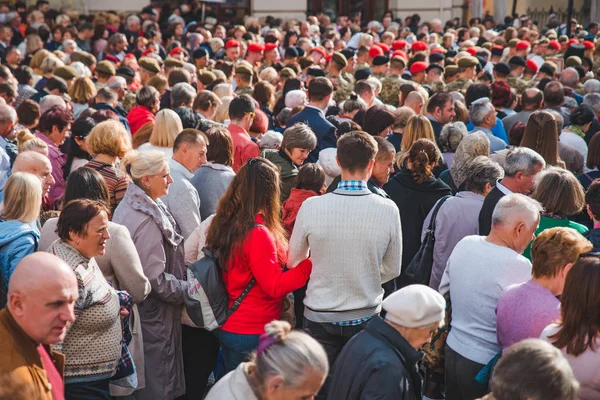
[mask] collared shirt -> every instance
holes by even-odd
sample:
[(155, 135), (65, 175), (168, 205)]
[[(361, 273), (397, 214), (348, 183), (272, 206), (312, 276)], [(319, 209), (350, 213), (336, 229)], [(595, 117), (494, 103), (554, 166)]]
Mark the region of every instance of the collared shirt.
[(368, 190), (367, 184), (365, 181), (359, 180), (343, 180), (338, 183), (338, 187), (337, 188), (341, 190), (355, 191), (364, 190)]
[(334, 322), (331, 324), (338, 326), (355, 326), (360, 325), (370, 320), (373, 317), (368, 317), (364, 318), (355, 320), (339, 322)]
[(170, 171), (173, 181), (170, 187), (167, 195), (161, 198), (167, 207), (181, 231), (181, 235), (186, 239), (190, 236), (193, 231), (199, 226), (201, 221), (200, 210), (200, 200), (199, 195), (195, 187), (191, 184), (190, 180), (195, 175), (177, 161), (171, 159), (169, 163)]
[(502, 186), (501, 181), (497, 181), (496, 183), (496, 187), (505, 195), (509, 195), (513, 193), (512, 191), (503, 185)]
[(193, 178), (194, 174), (188, 170), (188, 169), (178, 162), (172, 159), (171, 159), (169, 163), (169, 166), (171, 173), (172, 176), (174, 171), (175, 172), (181, 174), (186, 178), (189, 180), (189, 179)]
[(11, 167), (10, 162), (10, 158), (6, 151), (6, 149), (8, 142), (2, 137), (0, 137), (0, 192), (3, 191), (5, 185), (8, 178), (10, 174), (10, 169)]

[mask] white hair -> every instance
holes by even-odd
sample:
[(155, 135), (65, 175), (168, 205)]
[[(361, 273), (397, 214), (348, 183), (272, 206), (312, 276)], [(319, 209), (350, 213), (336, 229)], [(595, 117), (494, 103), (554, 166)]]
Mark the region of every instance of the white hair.
[(0, 105), (0, 123), (10, 123), (8, 122), (16, 123), (17, 121), (17, 114), (14, 108), (5, 104), (4, 105)]
[(127, 82), (125, 78), (121, 76), (112, 76), (107, 82), (107, 87), (111, 89), (127, 88)]
[(591, 107), (596, 115), (600, 115), (600, 93), (589, 93), (587, 94), (586, 94), (582, 103), (583, 104), (588, 106)]
[(44, 114), (46, 111), (55, 106), (58, 106), (64, 109), (68, 108), (67, 107), (65, 102), (63, 98), (59, 96), (55, 95), (47, 95), (40, 100), (40, 114)]
[(62, 49), (65, 49), (69, 47), (73, 47), (76, 51), (78, 47), (76, 42), (75, 41), (71, 39), (67, 39), (62, 42)]
[(545, 169), (546, 164), (544, 158), (535, 151), (525, 147), (517, 147), (507, 155), (503, 166), (504, 170), (505, 176), (510, 177), (515, 176), (517, 172), (521, 172), (527, 176), (532, 176), (535, 172), (535, 167), (540, 166)]
[(259, 144), (261, 149), (278, 149), (281, 145), (283, 137), (281, 133), (272, 130), (266, 132), (262, 137)]
[(126, 24), (128, 27), (135, 22), (139, 23), (141, 22), (140, 18), (136, 15), (132, 15), (134, 14), (127, 16)]
[(291, 90), (286, 94), (285, 101), (285, 106), (291, 108), (293, 108), (297, 106), (304, 105), (306, 104), (307, 97), (306, 93), (302, 90)]
[(492, 216), (492, 226), (496, 226), (515, 221), (518, 217), (518, 222), (522, 222), (529, 226), (536, 222), (540, 214), (543, 210), (541, 203), (525, 195), (514, 193), (505, 196), (497, 203)]
[(92, 76), (91, 72), (87, 66), (78, 60), (77, 62), (73, 62), (73, 63), (69, 65), (76, 71), (77, 77), (86, 77), (90, 78)]
[(480, 98), (471, 103), (469, 114), (472, 121), (475, 126), (479, 126), (483, 121), (488, 114), (493, 110), (494, 110), (494, 106), (488, 98)]
[(600, 93), (600, 81), (596, 79), (588, 79), (584, 84), (585, 93), (587, 94), (594, 93)]

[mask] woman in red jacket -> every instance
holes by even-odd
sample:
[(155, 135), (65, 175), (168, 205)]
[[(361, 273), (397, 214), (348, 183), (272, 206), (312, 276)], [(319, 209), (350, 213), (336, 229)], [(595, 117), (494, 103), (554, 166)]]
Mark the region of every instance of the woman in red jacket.
[(149, 122), (154, 122), (155, 118), (155, 113), (160, 109), (160, 94), (153, 86), (144, 86), (138, 90), (136, 98), (136, 104), (130, 111), (127, 116), (127, 119), (130, 126), (131, 135), (135, 135), (140, 128), (145, 124)]
[(207, 232), (207, 247), (213, 251), (219, 250), (221, 255), (220, 262), (225, 286), (229, 296), (229, 307), (237, 299), (254, 276), (256, 283), (248, 293), (239, 307), (216, 333), (223, 350), (224, 374), (234, 370), (258, 344), (259, 337), (264, 331), (265, 324), (281, 318), (284, 296), (305, 285), (309, 277), (312, 267), (311, 259), (304, 260), (298, 267), (284, 272), (287, 255), (287, 238), (280, 220), (280, 193), (278, 169), (275, 165), (263, 158), (252, 158), (240, 169), (218, 204), (216, 214)]

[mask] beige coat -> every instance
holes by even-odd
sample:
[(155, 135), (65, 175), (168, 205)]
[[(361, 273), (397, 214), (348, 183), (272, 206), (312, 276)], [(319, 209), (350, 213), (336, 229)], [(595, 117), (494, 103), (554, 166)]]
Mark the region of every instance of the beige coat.
[[(109, 221), (109, 233), (111, 238), (107, 241), (105, 255), (94, 258), (107, 281), (116, 289), (128, 292), (132, 297), (134, 304), (141, 303), (150, 293), (150, 284), (143, 271), (137, 251), (126, 227)], [(143, 340), (139, 313), (136, 305), (134, 305), (131, 325), (132, 329), (132, 339), (128, 347), (135, 363), (138, 381), (138, 389), (145, 387)], [(45, 251), (55, 240), (59, 239), (56, 230), (58, 218), (52, 218), (45, 223), (41, 232), (39, 249)], [(111, 385), (111, 396), (123, 396), (131, 394), (134, 390)]]

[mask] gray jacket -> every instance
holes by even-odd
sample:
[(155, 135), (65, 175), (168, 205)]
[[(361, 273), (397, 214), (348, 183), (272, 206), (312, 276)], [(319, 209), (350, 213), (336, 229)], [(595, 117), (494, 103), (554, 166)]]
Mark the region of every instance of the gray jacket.
[(217, 164), (209, 162), (198, 169), (194, 174), (190, 181), (197, 191), (200, 198), (200, 214), (202, 222), (211, 215), (215, 213), (218, 202), (228, 188), (235, 175), (235, 173), (231, 167), (221, 164)]
[(168, 194), (161, 199), (175, 220), (181, 231), (182, 236), (186, 239), (200, 224), (200, 199), (197, 191), (189, 181), (194, 175), (178, 162), (174, 160), (170, 160), (169, 166), (171, 175), (173, 182), (169, 188)]
[(189, 285), (186, 279), (184, 256), (183, 237), (178, 233), (175, 221), (160, 198), (154, 201), (140, 188), (136, 184), (131, 183), (113, 215), (113, 222), (123, 224), (129, 231), (139, 255), (144, 273), (149, 279), (151, 286), (150, 294), (139, 306), (144, 343), (145, 369), (146, 375), (145, 380), (146, 388), (134, 393), (137, 398), (147, 400), (175, 399), (185, 393), (185, 384), (183, 366), (181, 330), (181, 314), (184, 293)]
[[(461, 191), (456, 196), (448, 199), (440, 208), (436, 218), (435, 242), (434, 246), (433, 263), (429, 286), (436, 290), (438, 290), (447, 262), (457, 243), (465, 237), (471, 235), (477, 235), (479, 225), (478, 218), (485, 196), (468, 191)], [(435, 205), (431, 210), (423, 223), (422, 241), (429, 226), (429, 225)]]

